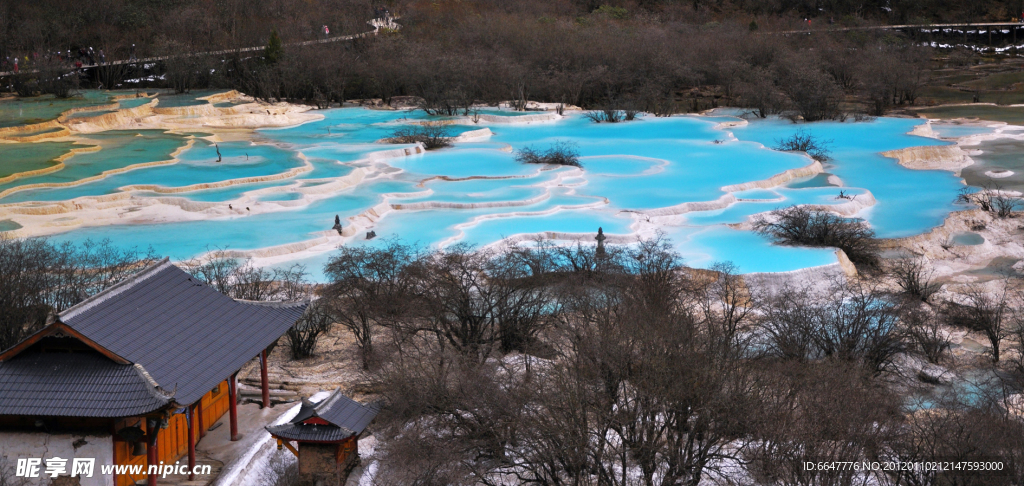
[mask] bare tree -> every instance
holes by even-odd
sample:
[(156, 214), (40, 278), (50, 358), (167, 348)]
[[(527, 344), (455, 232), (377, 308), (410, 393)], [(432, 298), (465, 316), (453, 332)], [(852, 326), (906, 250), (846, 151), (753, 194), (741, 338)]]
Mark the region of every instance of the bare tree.
[(332, 257), (324, 269), (331, 282), (324, 293), (325, 298), (339, 322), (352, 332), (361, 351), (363, 368), (369, 369), (374, 353), (373, 339), (379, 326), (395, 328), (399, 327), (403, 320), (410, 317), (416, 298), (413, 292), (413, 281), (407, 266), (417, 258), (418, 250), (393, 241), (382, 247), (342, 246), (337, 256)]
[(872, 473), (858, 471), (851, 468), (828, 468), (806, 467), (806, 462), (827, 464), (836, 461), (875, 461), (881, 445), (887, 443), (900, 408), (898, 398), (882, 387), (873, 387), (861, 370), (831, 361), (809, 366), (789, 364), (771, 366), (772, 383), (757, 414), (753, 418), (758, 440), (752, 446), (747, 456), (751, 462), (749, 468), (757, 484), (814, 486), (863, 484), (872, 482)]
[(109, 240), (94, 242), (89, 240), (79, 245), (64, 243), (55, 245), (44, 239), (12, 239), (0, 237), (0, 275), (5, 276), (0, 281), (0, 348), (6, 349), (44, 325), (49, 314), (60, 312), (109, 287), (140, 270), (154, 259), (151, 251), (143, 253), (134, 248), (124, 249), (114, 247)]
[(787, 75), (781, 85), (794, 106), (797, 115), (805, 121), (834, 120), (842, 118), (844, 113), (840, 110), (839, 105), (843, 98), (842, 90), (832, 77), (818, 70), (815, 66), (794, 60), (787, 71)]
[(1011, 317), (1011, 309), (1007, 299), (1008, 282), (1004, 281), (1001, 290), (990, 292), (977, 285), (970, 286), (960, 294), (962, 302), (948, 301), (943, 307), (943, 314), (946, 321), (949, 325), (965, 328), (984, 333), (992, 349), (992, 360), (999, 363), (1001, 343), (1011, 329), (1008, 321)]
[(922, 257), (903, 256), (888, 261), (887, 269), (889, 274), (905, 295), (925, 302), (940, 289), (941, 285), (931, 280), (933, 272)]
[(980, 190), (969, 188), (965, 188), (961, 189), (957, 197), (956, 201), (960, 203), (975, 204), (979, 206), (983, 211), (995, 213), (999, 218), (1007, 218), (1012, 217), (1013, 213), (1022, 204), (1020, 199), (1006, 193), (998, 183), (988, 183)]
[(195, 277), (224, 294), (236, 299), (255, 301), (281, 300), (290, 301), (302, 300), (309, 297), (313, 286), (306, 280), (307, 273), (303, 265), (296, 264), (286, 268), (273, 269), (256, 266), (251, 258), (240, 262), (237, 258), (230, 257), (226, 250), (219, 249), (210, 252), (202, 260), (197, 258), (181, 262), (184, 269)]
[(195, 277), (214, 288), (219, 292), (230, 296), (233, 274), (240, 264), (237, 259), (227, 257), (226, 250), (217, 249), (209, 252), (206, 260), (194, 259), (181, 262), (184, 269)]
[(824, 359), (856, 363), (872, 374), (878, 374), (891, 367), (893, 358), (906, 348), (904, 330), (900, 323), (900, 303), (891, 301), (885, 294), (862, 284), (837, 280), (824, 292), (816, 292), (810, 289), (797, 289), (787, 288), (761, 296), (764, 319), (761, 326), (762, 340), (769, 355), (799, 361)]
[(756, 115), (760, 118), (765, 118), (782, 113), (786, 103), (786, 98), (775, 81), (776, 76), (766, 68), (758, 67), (751, 70), (746, 81), (740, 87), (740, 95), (747, 105), (754, 108)]
[(298, 322), (293, 325), (287, 332), (286, 337), (293, 359), (302, 359), (312, 356), (320, 339), (331, 330), (332, 325), (336, 318), (331, 311), (330, 306), (325, 304), (322, 300), (317, 300), (308, 306), (305, 312)]
[(907, 305), (902, 314), (901, 319), (915, 347), (930, 363), (937, 364), (941, 361), (951, 346), (950, 338), (942, 329), (943, 320), (932, 312), (923, 310), (920, 305)]
[(833, 140), (822, 140), (806, 130), (801, 129), (796, 131), (793, 135), (785, 139), (776, 140), (775, 150), (787, 151), (804, 152), (814, 159), (821, 162), (829, 160), (830, 148)]
[(255, 301), (263, 301), (270, 300), (275, 293), (275, 273), (267, 269), (254, 265), (251, 259), (248, 259), (233, 271), (230, 294), (235, 299)]

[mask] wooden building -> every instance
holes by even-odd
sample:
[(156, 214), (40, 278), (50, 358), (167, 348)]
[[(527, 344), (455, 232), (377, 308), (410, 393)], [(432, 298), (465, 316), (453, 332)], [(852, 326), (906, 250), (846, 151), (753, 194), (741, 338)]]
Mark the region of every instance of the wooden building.
[[(232, 441), (237, 439), (237, 371), (256, 356), (261, 359), (264, 406), (269, 406), (269, 390), (266, 378), (266, 351), (301, 317), (307, 303), (263, 303), (236, 301), (216, 291), (165, 260), (61, 313), (54, 322), (13, 347), (0, 353), (0, 447), (9, 460), (33, 455), (33, 450), (18, 443), (46, 443), (46, 451), (78, 451), (81, 443), (89, 444), (92, 455), (106, 447), (109, 453), (99, 458), (92, 478), (81, 478), (81, 484), (124, 486), (145, 478), (150, 485), (156, 484), (157, 474), (148, 474), (148, 465), (173, 464), (187, 455), (190, 471), (195, 465), (195, 444), (217, 420), (227, 413)], [(103, 477), (98, 469), (105, 460), (117, 465), (143, 465), (143, 473)], [(74, 440), (74, 448), (62, 443)]]
[(266, 427), (267, 431), (277, 440), (279, 449), (286, 448), (298, 457), (299, 485), (343, 485), (349, 473), (358, 463), (358, 439), (380, 410), (376, 404), (363, 405), (343, 395), (339, 388), (315, 405), (307, 399), (303, 399), (302, 405), (296, 416), (285, 424)]

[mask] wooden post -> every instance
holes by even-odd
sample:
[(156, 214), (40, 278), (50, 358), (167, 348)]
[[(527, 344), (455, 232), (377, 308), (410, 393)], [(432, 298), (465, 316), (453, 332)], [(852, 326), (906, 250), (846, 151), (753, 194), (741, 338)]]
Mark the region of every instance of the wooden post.
[(147, 486), (157, 486), (157, 476), (156, 471), (151, 468), (158, 465), (158, 440), (159, 425), (156, 419), (147, 419), (147, 462)]
[[(118, 458), (118, 443), (120, 440), (117, 434), (118, 426), (118, 421), (111, 421), (110, 426), (111, 426), (110, 430), (111, 434), (112, 453), (111, 458)], [(118, 482), (118, 475), (115, 468), (111, 471), (112, 483), (116, 485)], [(131, 451), (131, 446), (128, 442), (128, 454), (130, 457)], [(114, 464), (118, 464), (115, 461)]]
[(262, 406), (265, 409), (271, 407), (270, 401), (268, 371), (268, 362), (266, 349), (262, 350), (260, 355), (261, 373)]
[(228, 382), (229, 390), (229, 412), (230, 434), (230, 440), (235, 441), (239, 440), (238, 432), (237, 419), (237, 372), (231, 375)]
[(196, 412), (199, 440), (206, 436), (207, 429), (205, 425), (203, 410), (202, 398), (196, 404)]
[(186, 415), (188, 431), (188, 455), (189, 477), (189, 481), (193, 481), (195, 479), (194, 472), (196, 464), (196, 457), (195, 446), (196, 442), (195, 435), (195, 429), (196, 425), (195, 420), (194, 410), (195, 404), (186, 408)]

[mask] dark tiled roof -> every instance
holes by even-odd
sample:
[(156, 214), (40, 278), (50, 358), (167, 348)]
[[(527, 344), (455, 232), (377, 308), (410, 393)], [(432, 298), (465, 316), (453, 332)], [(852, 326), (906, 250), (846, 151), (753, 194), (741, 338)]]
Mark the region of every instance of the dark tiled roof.
[[(333, 442), (342, 440), (354, 435), (360, 435), (379, 412), (379, 407), (375, 404), (362, 404), (343, 395), (339, 388), (330, 395), (315, 405), (304, 399), (302, 406), (296, 416), (287, 424), (265, 427), (269, 432), (276, 437), (294, 440), (317, 442)], [(301, 422), (313, 417), (318, 417), (330, 423), (330, 425), (306, 425)]]
[(375, 404), (364, 405), (343, 395), (337, 388), (332, 394), (318, 404), (315, 410), (317, 416), (335, 425), (351, 430), (356, 434), (361, 434), (379, 412), (379, 407)]
[(309, 442), (339, 442), (352, 436), (355, 435), (353, 431), (331, 425), (311, 425), (293, 424), (292, 423), (275, 426), (269, 426), (265, 428), (272, 436), (284, 439)]
[(162, 388), (172, 392), (178, 404), (191, 404), (282, 336), (299, 318), (306, 308), (306, 303), (270, 304), (237, 301), (220, 293), (171, 264), (166, 259), (131, 278), (67, 310), (60, 315), (59, 320), (112, 352), (144, 367)]
[(0, 415), (66, 416), (87, 417), (119, 417), (143, 414), (162, 408), (171, 401), (171, 397), (161, 392), (148, 377), (140, 365), (118, 364), (96, 352), (82, 352), (68, 353), (27, 351), (0, 363)]

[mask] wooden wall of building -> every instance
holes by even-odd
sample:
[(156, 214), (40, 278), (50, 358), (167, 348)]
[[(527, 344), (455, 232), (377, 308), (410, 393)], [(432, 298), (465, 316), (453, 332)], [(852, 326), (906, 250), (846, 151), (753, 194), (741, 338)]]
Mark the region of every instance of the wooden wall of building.
[[(166, 464), (172, 464), (185, 456), (188, 451), (188, 428), (186, 415), (182, 413), (176, 413), (169, 418), (167, 428), (159, 431), (158, 436), (158, 459)], [(207, 430), (229, 410), (229, 404), (228, 383), (225, 379), (218, 387), (204, 395), (200, 402), (203, 412), (204, 425)], [(132, 456), (132, 443), (118, 440), (115, 435), (114, 448), (114, 460), (117, 465), (142, 465), (144, 470), (146, 465), (146, 455)], [(115, 481), (115, 486), (126, 486), (133, 485), (136, 480), (146, 479), (145, 470), (142, 474), (131, 477), (127, 475), (118, 476)], [(138, 425), (146, 431), (145, 418), (130, 418), (116, 424), (115, 431), (127, 426)], [(197, 442), (199, 439), (199, 432), (197, 428), (196, 433)], [(199, 427), (197, 419), (195, 426)]]

